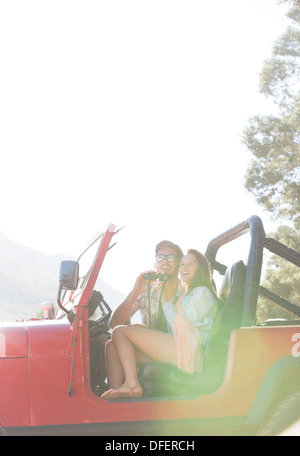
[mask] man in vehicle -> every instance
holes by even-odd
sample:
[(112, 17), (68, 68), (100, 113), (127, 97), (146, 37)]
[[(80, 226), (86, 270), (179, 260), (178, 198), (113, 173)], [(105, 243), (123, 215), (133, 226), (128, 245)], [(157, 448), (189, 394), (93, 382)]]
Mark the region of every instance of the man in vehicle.
[(141, 315), (141, 319), (143, 324), (153, 329), (168, 330), (163, 324), (163, 316), (160, 311), (160, 297), (166, 297), (168, 301), (177, 300), (185, 291), (178, 277), (179, 266), (183, 253), (179, 246), (169, 241), (165, 240), (157, 244), (155, 251), (155, 266), (156, 272), (162, 275), (167, 274), (168, 280), (160, 283), (154, 282), (151, 287), (149, 294), (148, 291), (148, 280), (143, 277), (154, 270), (144, 272), (139, 275), (133, 288), (126, 298), (114, 311), (111, 316), (110, 325), (112, 329), (116, 326), (126, 324), (130, 324), (131, 317), (139, 310)]
[[(158, 274), (167, 274), (167, 280), (162, 281), (156, 280), (151, 286), (148, 280), (143, 277), (154, 270), (142, 272), (138, 277), (133, 288), (126, 298), (114, 311), (111, 316), (110, 325), (112, 329), (118, 325), (131, 324), (131, 318), (139, 309), (141, 316), (142, 324), (153, 329), (168, 332), (167, 323), (160, 302), (162, 297), (166, 300), (176, 302), (185, 292), (184, 288), (179, 279), (178, 274), (180, 263), (183, 253), (179, 246), (169, 241), (165, 240), (157, 244), (155, 251), (155, 267)], [(110, 389), (119, 387), (123, 380), (123, 369), (113, 344), (109, 340), (106, 345), (106, 368), (108, 381)], [(138, 364), (146, 362), (145, 356), (140, 353), (136, 353)]]

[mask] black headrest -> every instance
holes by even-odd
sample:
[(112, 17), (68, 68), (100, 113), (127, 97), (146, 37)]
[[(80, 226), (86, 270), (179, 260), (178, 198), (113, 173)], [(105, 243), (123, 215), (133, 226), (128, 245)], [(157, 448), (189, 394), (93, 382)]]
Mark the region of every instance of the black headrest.
[(239, 300), (243, 298), (244, 283), (246, 267), (243, 261), (237, 261), (232, 266), (227, 268), (225, 274), (220, 290), (219, 295), (224, 303), (233, 292)]

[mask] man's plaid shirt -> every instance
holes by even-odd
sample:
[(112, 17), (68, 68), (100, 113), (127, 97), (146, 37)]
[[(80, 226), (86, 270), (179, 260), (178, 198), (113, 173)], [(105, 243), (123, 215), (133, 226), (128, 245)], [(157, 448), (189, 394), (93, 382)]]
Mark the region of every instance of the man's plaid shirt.
[[(149, 326), (149, 311), (148, 294), (148, 290), (140, 295), (134, 303), (130, 314), (129, 319), (139, 310), (140, 312), (142, 323), (147, 326)], [(155, 288), (155, 282), (150, 289), (150, 304), (151, 324), (151, 328), (155, 329), (156, 327), (158, 311), (159, 306), (159, 302), (161, 291)], [(178, 280), (178, 284), (174, 300), (179, 298), (186, 292), (180, 280)]]

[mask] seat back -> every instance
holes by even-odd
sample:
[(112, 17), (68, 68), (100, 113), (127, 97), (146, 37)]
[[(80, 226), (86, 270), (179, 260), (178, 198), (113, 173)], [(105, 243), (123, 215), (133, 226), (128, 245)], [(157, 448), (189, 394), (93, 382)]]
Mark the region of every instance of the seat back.
[(231, 331), (239, 328), (241, 324), (243, 304), (244, 288), (245, 283), (246, 267), (242, 260), (233, 264), (231, 267), (227, 268), (220, 291), (220, 295), (222, 303), (218, 314), (213, 326), (210, 336), (207, 341), (204, 354), (205, 366), (217, 363), (225, 366), (225, 363), (227, 358), (228, 344)]

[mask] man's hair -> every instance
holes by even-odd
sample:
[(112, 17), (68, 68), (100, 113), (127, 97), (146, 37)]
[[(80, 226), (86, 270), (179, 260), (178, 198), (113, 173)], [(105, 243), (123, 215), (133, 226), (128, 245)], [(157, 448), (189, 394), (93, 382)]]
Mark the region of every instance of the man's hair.
[(181, 259), (183, 255), (183, 253), (181, 249), (178, 245), (171, 242), (172, 241), (165, 240), (160, 242), (156, 245), (155, 254), (157, 254), (158, 253), (160, 249), (166, 246), (171, 247), (175, 250), (176, 254), (177, 255), (179, 259)]

